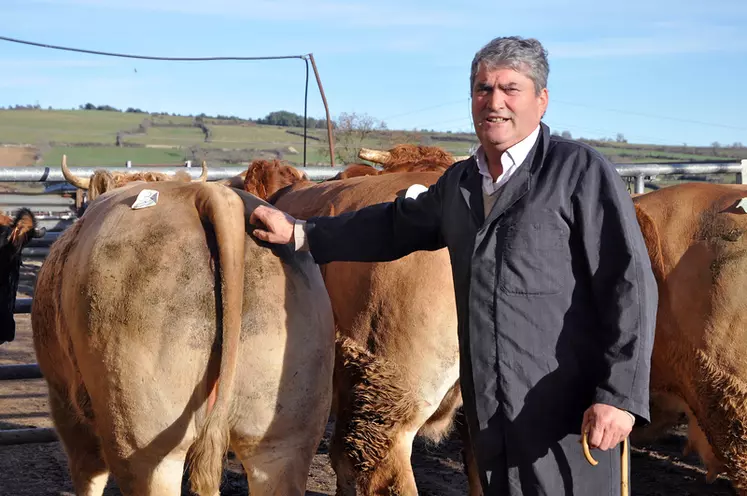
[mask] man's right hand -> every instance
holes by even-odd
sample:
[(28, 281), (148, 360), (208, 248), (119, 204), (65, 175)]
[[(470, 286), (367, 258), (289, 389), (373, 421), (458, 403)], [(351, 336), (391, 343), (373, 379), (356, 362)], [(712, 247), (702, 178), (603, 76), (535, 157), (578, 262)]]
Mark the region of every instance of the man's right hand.
[(254, 236), (263, 241), (275, 244), (286, 244), (291, 243), (294, 239), (294, 229), (295, 219), (291, 216), (277, 209), (262, 205), (256, 208), (251, 214), (250, 219), (250, 223), (258, 227), (253, 231)]

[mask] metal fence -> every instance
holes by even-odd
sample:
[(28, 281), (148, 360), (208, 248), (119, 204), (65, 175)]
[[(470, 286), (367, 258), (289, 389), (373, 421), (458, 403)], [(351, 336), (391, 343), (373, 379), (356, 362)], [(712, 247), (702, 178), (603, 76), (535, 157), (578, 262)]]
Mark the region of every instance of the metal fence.
[[(0, 193), (0, 210), (9, 214), (23, 206), (35, 212), (39, 226), (47, 228), (47, 233), (43, 238), (35, 239), (24, 250), (24, 267), (39, 267), (48, 254), (50, 246), (66, 228), (73, 224), (77, 218), (74, 199), (64, 195), (64, 190), (57, 188), (56, 192), (33, 194)], [(615, 165), (618, 172), (623, 178), (634, 178), (634, 193), (644, 193), (645, 178), (672, 175), (737, 174), (737, 183), (744, 184), (747, 180), (747, 159), (740, 162), (718, 163), (648, 164), (625, 164)], [(64, 183), (64, 178), (59, 168), (41, 167), (0, 167), (0, 182), (31, 182)], [(12, 430), (0, 430), (0, 445), (53, 442), (57, 440), (54, 429), (16, 429)], [(37, 364), (0, 366), (0, 380), (37, 379), (42, 377)], [(188, 171), (193, 178), (199, 177), (200, 169), (192, 167), (105, 167), (110, 171), (133, 172), (158, 172), (173, 174), (179, 171)], [(300, 167), (314, 182), (332, 178), (345, 167), (317, 167)], [(232, 178), (247, 169), (242, 167), (211, 167), (208, 172), (208, 180), (218, 180)], [(32, 298), (17, 298), (14, 313), (30, 313)], [(100, 168), (72, 167), (71, 171), (78, 176), (87, 177)], [(33, 292), (33, 281), (29, 289)], [(25, 279), (22, 273), (21, 285)]]
[[(615, 168), (622, 177), (636, 177), (636, 193), (642, 193), (643, 189), (638, 187), (646, 177), (665, 175), (688, 175), (727, 174), (734, 173), (739, 175), (738, 182), (743, 184), (747, 179), (747, 159), (740, 162), (700, 162), (660, 164), (656, 163), (628, 164), (616, 164)], [(66, 182), (59, 167), (43, 167), (39, 166), (23, 167), (0, 167), (0, 182), (38, 182), (61, 183)], [(137, 166), (101, 167), (70, 167), (71, 172), (77, 176), (88, 177), (98, 170), (104, 169), (113, 172), (157, 172), (172, 174), (180, 171), (189, 173), (195, 179), (199, 177), (201, 170), (191, 165), (186, 167), (141, 167)], [(310, 180), (315, 181), (330, 179), (346, 167), (310, 166), (297, 168), (306, 173)], [(235, 176), (246, 170), (246, 166), (226, 166), (222, 167), (208, 167), (208, 181), (227, 179)]]

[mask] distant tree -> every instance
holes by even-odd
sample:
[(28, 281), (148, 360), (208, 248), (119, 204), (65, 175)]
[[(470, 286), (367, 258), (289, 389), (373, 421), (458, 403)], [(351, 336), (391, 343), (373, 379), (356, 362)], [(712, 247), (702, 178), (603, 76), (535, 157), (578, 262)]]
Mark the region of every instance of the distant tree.
[(572, 135), (571, 135), (570, 131), (565, 130), (561, 133), (561, 137), (565, 139), (572, 139)]
[(204, 136), (204, 142), (207, 143), (211, 142), (212, 134), (212, 130), (203, 122), (202, 118), (199, 118), (195, 120), (198, 121), (195, 127), (199, 127), (202, 131)]
[(732, 144), (732, 148), (743, 148), (743, 144), (740, 142), (735, 142)]
[[(282, 126), (287, 127), (304, 127), (304, 120), (303, 116), (289, 111), (282, 110), (269, 113), (266, 117), (255, 120), (257, 124)], [(307, 128), (326, 128), (327, 124), (325, 119), (307, 118)]]
[(141, 133), (146, 134), (149, 128), (152, 127), (153, 123), (150, 119), (146, 118), (141, 121), (141, 122), (138, 127), (137, 132)]
[[(336, 120), (333, 134), (335, 142), (335, 158), (344, 164), (355, 162), (358, 160), (357, 154), (366, 141), (375, 137), (376, 133), (384, 132), (387, 128), (386, 123), (366, 114), (358, 114), (354, 112), (352, 113), (341, 113)], [(326, 146), (322, 148), (328, 157), (329, 152)], [(326, 133), (323, 142), (327, 144)]]
[(616, 137), (616, 142), (621, 143), (627, 143), (627, 141), (622, 133), (618, 133)]

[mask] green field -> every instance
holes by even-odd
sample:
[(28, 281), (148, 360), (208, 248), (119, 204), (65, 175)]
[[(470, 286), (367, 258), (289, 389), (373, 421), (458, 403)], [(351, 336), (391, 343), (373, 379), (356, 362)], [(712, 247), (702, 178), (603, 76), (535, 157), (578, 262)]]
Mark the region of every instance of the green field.
[[(221, 121), (205, 117), (203, 128), (191, 117), (95, 110), (0, 110), (0, 145), (26, 145), (34, 149), (37, 165), (59, 165), (62, 154), (66, 154), (71, 165), (89, 166), (100, 165), (121, 165), (130, 160), (134, 165), (153, 164), (179, 164), (187, 160), (206, 160), (211, 164), (244, 164), (258, 158), (280, 158), (296, 165), (303, 163), (303, 129), (264, 125), (246, 121)], [(473, 134), (457, 134), (422, 131), (379, 131), (362, 136), (342, 133), (335, 136), (335, 145), (338, 152), (337, 164), (354, 161), (359, 147), (386, 149), (398, 144), (409, 143), (441, 147), (455, 155), (466, 155), (477, 140)], [(599, 141), (588, 142), (615, 163), (678, 162), (720, 160), (736, 160), (747, 157), (747, 149), (724, 148), (715, 150), (708, 147), (668, 147)], [(307, 165), (325, 165), (330, 163), (325, 129), (310, 129), (307, 152)]]

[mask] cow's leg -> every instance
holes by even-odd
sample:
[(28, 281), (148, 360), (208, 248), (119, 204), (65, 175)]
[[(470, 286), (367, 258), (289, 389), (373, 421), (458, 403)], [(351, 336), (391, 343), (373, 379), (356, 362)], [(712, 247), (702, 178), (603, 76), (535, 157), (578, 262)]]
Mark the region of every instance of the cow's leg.
[(101, 448), (99, 440), (90, 424), (81, 422), (79, 413), (74, 411), (70, 399), (63, 393), (50, 386), (49, 391), (50, 408), (56, 429), (67, 455), (70, 472), (75, 492), (79, 496), (101, 496), (108, 481), (109, 471), (101, 453)]
[(468, 479), (469, 491), (469, 496), (482, 496), (483, 494), (478, 468), (468, 429), (467, 420), (462, 409), (457, 412), (456, 423), (460, 438), (462, 442), (462, 454), (465, 471)]
[[(123, 495), (128, 496), (179, 496), (181, 492), (181, 485), (184, 467), (184, 457), (168, 456), (152, 464), (144, 460), (138, 460), (136, 455), (134, 460), (121, 460), (111, 463), (111, 469)], [(213, 495), (198, 495), (202, 496), (215, 496)]]
[(317, 447), (316, 445), (284, 447), (276, 445), (263, 447), (258, 450), (244, 449), (241, 442), (233, 443), (233, 450), (244, 466), (247, 476), (250, 496), (304, 496), (308, 476), (308, 471)]
[(414, 427), (409, 430), (404, 430), (397, 434), (387, 455), (366, 477), (359, 477), (359, 485), (363, 495), (394, 494), (401, 496), (417, 496), (418, 492), (411, 463), (413, 443), (418, 429)]
[(371, 467), (363, 471), (355, 466), (347, 453), (339, 431), (335, 431), (332, 438), (330, 448), (330, 459), (337, 478), (337, 485), (336, 496), (346, 496), (386, 494), (396, 494), (400, 496), (414, 496), (418, 494), (411, 462), (413, 443), (417, 430), (414, 426), (411, 430), (400, 431), (394, 438), (381, 459), (366, 458), (363, 463)]

